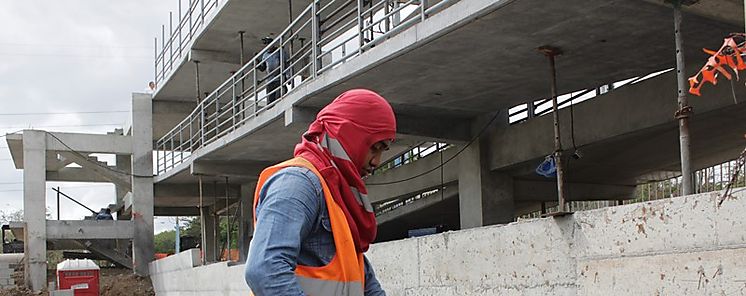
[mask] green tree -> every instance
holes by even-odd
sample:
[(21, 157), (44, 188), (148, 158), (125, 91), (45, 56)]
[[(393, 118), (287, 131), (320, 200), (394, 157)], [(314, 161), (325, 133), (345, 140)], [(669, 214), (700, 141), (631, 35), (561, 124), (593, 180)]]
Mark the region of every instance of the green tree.
[(175, 230), (171, 230), (162, 232), (156, 234), (154, 238), (155, 250), (156, 253), (164, 253), (173, 254), (175, 249)]

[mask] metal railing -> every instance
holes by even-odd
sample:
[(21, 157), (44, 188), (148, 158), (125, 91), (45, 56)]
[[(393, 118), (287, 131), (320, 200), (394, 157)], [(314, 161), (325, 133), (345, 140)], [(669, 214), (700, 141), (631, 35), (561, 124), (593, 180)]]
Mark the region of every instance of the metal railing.
[[(674, 176), (667, 176), (673, 173), (663, 172), (657, 175), (664, 176), (659, 180), (654, 180), (637, 185), (635, 192), (634, 199), (630, 199), (621, 201), (613, 200), (579, 201), (572, 201), (567, 204), (570, 211), (586, 210), (590, 210), (619, 205), (624, 204), (631, 204), (681, 196), (682, 177), (680, 175)], [(737, 160), (732, 160), (696, 171), (694, 175), (695, 193), (714, 192), (724, 190), (736, 171), (736, 168), (740, 165)], [(746, 178), (741, 170), (732, 187), (746, 187)], [(521, 218), (536, 218), (541, 217), (542, 211), (537, 211), (521, 216)], [(557, 206), (547, 207), (546, 212), (552, 212), (557, 210)]]
[(381, 164), (373, 171), (373, 175), (382, 173), (390, 169), (399, 167), (405, 164), (407, 164), (438, 152), (443, 151), (453, 146), (451, 144), (436, 142), (423, 142), (393, 157)]
[(191, 42), (195, 36), (208, 21), (209, 14), (213, 9), (218, 7), (218, 0), (188, 0), (188, 6), (182, 15), (182, 0), (178, 0), (177, 23), (175, 28), (173, 21), (173, 13), (169, 12), (168, 39), (167, 38), (166, 25), (162, 25), (160, 52), (158, 50), (158, 37), (155, 38), (154, 57), (155, 55), (154, 68), (154, 80), (157, 86), (173, 71), (175, 65), (178, 67), (179, 60), (188, 54)]
[(396, 0), (333, 0), (323, 5), (320, 0), (316, 0), (300, 13), (296, 19), (266, 47), (227, 80), (201, 101), (188, 116), (156, 142), (156, 172), (161, 174), (189, 158), (194, 151), (233, 131), (272, 106), (290, 91), (342, 63), (356, 57), (366, 50), (384, 41), (388, 38), (442, 10), (449, 4), (459, 0), (411, 0), (404, 2)]

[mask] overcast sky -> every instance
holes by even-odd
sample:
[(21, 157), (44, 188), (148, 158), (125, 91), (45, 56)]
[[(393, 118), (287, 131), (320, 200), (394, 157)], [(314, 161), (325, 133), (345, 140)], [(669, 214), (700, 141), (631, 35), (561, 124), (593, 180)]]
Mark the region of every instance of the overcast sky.
[[(160, 36), (161, 24), (168, 24), (168, 12), (177, 9), (179, 0), (129, 0), (125, 1), (77, 0), (0, 0), (0, 99), (2, 103), (0, 110), (0, 135), (31, 127), (51, 131), (105, 133), (122, 126), (129, 121), (131, 105), (131, 93), (144, 91), (149, 81), (153, 80), (153, 37)], [(47, 182), (47, 205), (56, 220), (56, 195), (50, 188), (60, 186), (64, 192), (96, 210), (114, 202), (114, 186), (107, 183), (65, 183)], [(0, 210), (7, 212), (22, 208), (22, 171), (14, 168), (5, 139), (0, 137)], [(81, 219), (90, 212), (64, 199), (61, 204), (61, 219)], [(163, 218), (155, 222), (156, 232), (171, 227)], [(74, 112), (105, 111), (112, 113), (87, 114)], [(25, 113), (46, 113), (51, 112), (67, 114), (30, 115)]]

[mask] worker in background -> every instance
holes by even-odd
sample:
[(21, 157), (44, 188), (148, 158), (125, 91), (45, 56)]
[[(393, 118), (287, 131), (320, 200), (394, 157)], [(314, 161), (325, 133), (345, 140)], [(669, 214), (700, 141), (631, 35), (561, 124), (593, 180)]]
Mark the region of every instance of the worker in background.
[(374, 274), (373, 268), (363, 254), (376, 236), (377, 226), (374, 213), (362, 177), (368, 175), (380, 164), (382, 152), (388, 149), (395, 136), (396, 122), (392, 108), (384, 98), (370, 90), (356, 89), (345, 92), (320, 111), (302, 137), (302, 142), (296, 145), (294, 153), (295, 158), (267, 168), (260, 175), (254, 197), (255, 230), (246, 262), (245, 279), (255, 296), (313, 295), (334, 296), (350, 295), (381, 296), (385, 294)]
[[(283, 49), (278, 50), (277, 44), (273, 44), (272, 45), (273, 38), (268, 36), (261, 39), (264, 45), (271, 45), (263, 54), (260, 62), (257, 68), (262, 72), (267, 71), (267, 75), (265, 79), (269, 81), (266, 87), (266, 92), (268, 97), (267, 101), (267, 105), (269, 105), (287, 91), (281, 80), (281, 75), (284, 75), (285, 83), (289, 76), (288, 64), (289, 58), (287, 52)], [(281, 70), (280, 63), (281, 59), (283, 64)]]
[(109, 208), (103, 208), (97, 213), (96, 218), (96, 220), (113, 220), (113, 217)]

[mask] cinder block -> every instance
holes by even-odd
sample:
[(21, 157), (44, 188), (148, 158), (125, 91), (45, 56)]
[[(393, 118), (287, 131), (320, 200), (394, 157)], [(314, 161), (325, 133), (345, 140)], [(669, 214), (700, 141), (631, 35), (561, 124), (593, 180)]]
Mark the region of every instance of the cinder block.
[(6, 262), (0, 262), (0, 270), (6, 269), (10, 269), (10, 263)]
[(70, 289), (66, 290), (56, 290), (50, 291), (50, 296), (74, 296), (74, 291)]

